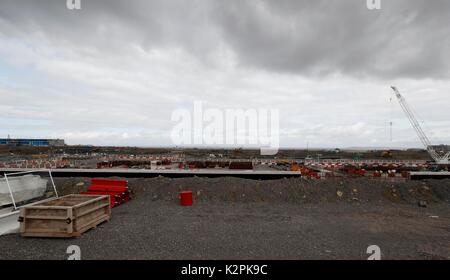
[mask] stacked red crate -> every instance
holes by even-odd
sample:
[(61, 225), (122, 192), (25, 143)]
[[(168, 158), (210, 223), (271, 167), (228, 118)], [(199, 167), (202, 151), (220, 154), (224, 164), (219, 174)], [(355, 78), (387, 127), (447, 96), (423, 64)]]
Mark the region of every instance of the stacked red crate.
[(82, 192), (79, 194), (94, 195), (110, 195), (110, 207), (112, 208), (121, 204), (128, 202), (130, 198), (130, 193), (128, 187), (128, 182), (125, 180), (100, 179), (99, 179), (92, 179), (91, 184), (86, 192)]

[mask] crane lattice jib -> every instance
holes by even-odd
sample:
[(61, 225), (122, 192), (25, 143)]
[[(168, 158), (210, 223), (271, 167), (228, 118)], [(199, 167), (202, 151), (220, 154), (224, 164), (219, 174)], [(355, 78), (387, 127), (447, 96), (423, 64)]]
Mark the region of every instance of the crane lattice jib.
[(425, 147), (432, 158), (437, 162), (439, 162), (443, 160), (436, 152), (433, 148), (430, 141), (424, 132), (416, 118), (413, 112), (402, 95), (400, 93), (396, 87), (392, 87), (399, 102), (402, 108), (407, 116), (409, 120), (416, 132), (420, 140)]

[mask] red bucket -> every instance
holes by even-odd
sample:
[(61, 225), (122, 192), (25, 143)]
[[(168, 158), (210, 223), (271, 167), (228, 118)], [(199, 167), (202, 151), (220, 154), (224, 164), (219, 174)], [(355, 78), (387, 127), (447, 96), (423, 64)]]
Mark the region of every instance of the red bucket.
[(192, 191), (183, 191), (179, 193), (180, 203), (181, 206), (191, 206), (193, 203), (193, 198)]

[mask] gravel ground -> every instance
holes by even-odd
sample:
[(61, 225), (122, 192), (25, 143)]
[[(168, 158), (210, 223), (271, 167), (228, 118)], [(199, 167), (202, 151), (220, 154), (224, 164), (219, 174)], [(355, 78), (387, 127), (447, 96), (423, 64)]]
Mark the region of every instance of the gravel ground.
[[(0, 236), (0, 259), (64, 259), (68, 257), (66, 250), (69, 245), (79, 245), (83, 259), (367, 259), (366, 249), (370, 245), (379, 245), (384, 259), (450, 259), (450, 181), (428, 181), (422, 182), (361, 179), (308, 181), (300, 179), (265, 181), (246, 180), (237, 178), (183, 178), (178, 179), (154, 178), (150, 179), (129, 179), (135, 198), (128, 203), (113, 209), (111, 221), (103, 224), (75, 239), (22, 238), (17, 235)], [(61, 193), (77, 192), (86, 188), (87, 178), (56, 178), (56, 183)], [(194, 190), (195, 202), (193, 207), (180, 207), (177, 202), (177, 192), (184, 189)], [(421, 200), (427, 202), (428, 207), (422, 209), (417, 203)]]

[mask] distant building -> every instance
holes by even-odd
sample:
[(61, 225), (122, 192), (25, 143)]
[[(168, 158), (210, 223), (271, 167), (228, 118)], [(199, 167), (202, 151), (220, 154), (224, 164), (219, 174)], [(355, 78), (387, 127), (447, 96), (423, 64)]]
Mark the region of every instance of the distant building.
[(65, 144), (64, 140), (62, 139), (16, 139), (4, 138), (0, 138), (0, 145), (22, 146), (64, 146)]

